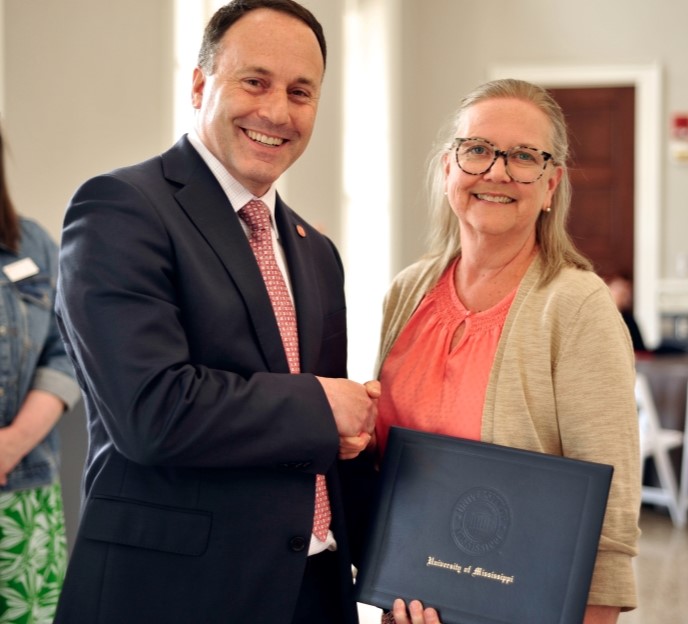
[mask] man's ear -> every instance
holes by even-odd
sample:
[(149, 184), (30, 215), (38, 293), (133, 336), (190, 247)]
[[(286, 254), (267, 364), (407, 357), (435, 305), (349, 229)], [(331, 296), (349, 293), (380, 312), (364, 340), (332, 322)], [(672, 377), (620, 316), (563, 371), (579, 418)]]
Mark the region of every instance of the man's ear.
[(193, 109), (200, 109), (202, 104), (204, 88), (206, 81), (206, 77), (203, 71), (199, 67), (195, 67), (193, 72), (192, 89), (192, 96), (191, 98)]

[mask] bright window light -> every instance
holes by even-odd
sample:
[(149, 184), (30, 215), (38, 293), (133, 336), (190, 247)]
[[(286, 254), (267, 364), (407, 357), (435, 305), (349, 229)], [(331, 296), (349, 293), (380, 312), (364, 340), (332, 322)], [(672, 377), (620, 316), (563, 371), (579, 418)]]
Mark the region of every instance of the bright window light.
[(391, 169), (390, 88), (388, 66), (389, 42), (384, 0), (347, 0), (344, 21), (344, 41), (345, 59), (343, 95), (344, 127), (343, 251), (346, 273), (349, 334), (349, 374), (352, 379), (362, 381), (372, 378), (379, 340), (382, 299), (389, 285), (390, 271), (390, 203)]
[(203, 29), (212, 15), (227, 0), (175, 0), (174, 32), (175, 48), (174, 105), (174, 123), (172, 140), (176, 141), (180, 136), (191, 128), (193, 123), (193, 109), (191, 105), (191, 92), (193, 71), (202, 39)]

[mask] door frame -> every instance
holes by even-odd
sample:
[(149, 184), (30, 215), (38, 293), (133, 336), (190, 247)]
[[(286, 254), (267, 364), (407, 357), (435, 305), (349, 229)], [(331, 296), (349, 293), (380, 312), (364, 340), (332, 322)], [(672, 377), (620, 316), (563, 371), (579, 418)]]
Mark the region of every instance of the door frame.
[(660, 313), (658, 305), (660, 256), (659, 251), (662, 199), (661, 173), (662, 169), (662, 72), (658, 63), (643, 65), (602, 65), (598, 66), (570, 65), (521, 65), (495, 64), (488, 68), (489, 79), (516, 78), (551, 88), (614, 86), (635, 86), (634, 213), (634, 290), (635, 294), (634, 313), (642, 327), (644, 336), (650, 345), (658, 345), (660, 338)]

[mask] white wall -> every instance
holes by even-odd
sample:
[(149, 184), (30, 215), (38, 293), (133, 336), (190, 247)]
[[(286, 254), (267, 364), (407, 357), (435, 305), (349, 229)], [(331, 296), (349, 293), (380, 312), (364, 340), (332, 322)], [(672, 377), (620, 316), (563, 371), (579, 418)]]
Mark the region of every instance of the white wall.
[(308, 148), (278, 185), (281, 195), (305, 218), (325, 232), (339, 244), (341, 240), (342, 230), (341, 208), (342, 202), (342, 135), (343, 119), (341, 86), (343, 79), (344, 64), (342, 52), (343, 26), (341, 18), (346, 0), (302, 0), (302, 4), (311, 10), (321, 23), (325, 32), (328, 51), (327, 65), (315, 128)]
[(4, 129), (11, 152), (7, 165), (13, 199), (18, 211), (41, 221), (55, 237), (59, 236), (64, 208), (77, 185), (91, 175), (154, 155), (170, 143), (172, 80), (172, 3), (168, 0), (119, 0), (115, 2), (94, 2), (90, 0), (63, 0), (59, 2), (32, 0), (5, 0), (5, 46), (3, 56), (5, 82)]

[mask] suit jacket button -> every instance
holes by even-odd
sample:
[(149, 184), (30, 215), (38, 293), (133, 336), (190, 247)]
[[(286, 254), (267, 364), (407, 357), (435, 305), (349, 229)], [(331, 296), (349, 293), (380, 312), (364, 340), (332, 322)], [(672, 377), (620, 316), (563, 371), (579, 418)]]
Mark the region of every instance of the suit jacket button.
[(290, 539), (289, 545), (292, 551), (296, 552), (300, 552), (304, 550), (306, 546), (306, 541), (302, 536), (297, 536)]

